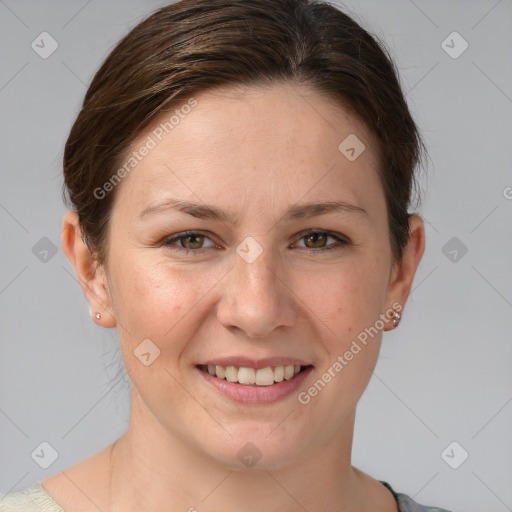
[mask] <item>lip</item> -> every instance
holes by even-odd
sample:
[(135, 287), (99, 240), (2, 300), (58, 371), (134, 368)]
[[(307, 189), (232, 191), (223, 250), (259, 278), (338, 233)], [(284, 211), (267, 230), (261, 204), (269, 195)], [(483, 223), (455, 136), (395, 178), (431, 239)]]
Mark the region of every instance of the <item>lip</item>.
[(284, 366), (288, 365), (311, 366), (311, 363), (299, 359), (286, 357), (273, 357), (258, 359), (253, 359), (242, 356), (231, 356), (233, 357), (216, 358), (199, 363), (198, 365), (209, 365), (245, 367), (257, 369), (268, 367)]
[[(301, 365), (307, 367), (291, 379), (287, 380), (268, 386), (256, 386), (233, 383), (213, 376), (196, 366), (195, 369), (206, 382), (211, 385), (224, 396), (238, 403), (251, 404), (268, 404), (276, 402), (285, 398), (297, 392), (305, 380), (310, 374), (314, 367), (310, 365)], [(227, 366), (244, 366), (244, 364), (227, 364)], [(283, 358), (273, 359), (281, 362), (277, 366), (282, 365)], [(254, 366), (250, 366), (245, 359), (245, 366), (256, 368)], [(271, 364), (266, 364), (260, 367), (274, 366)], [(237, 358), (236, 361), (241, 361), (241, 358)], [(260, 360), (259, 363), (263, 361), (271, 361), (269, 360)], [(228, 359), (223, 359), (219, 361), (225, 361)]]

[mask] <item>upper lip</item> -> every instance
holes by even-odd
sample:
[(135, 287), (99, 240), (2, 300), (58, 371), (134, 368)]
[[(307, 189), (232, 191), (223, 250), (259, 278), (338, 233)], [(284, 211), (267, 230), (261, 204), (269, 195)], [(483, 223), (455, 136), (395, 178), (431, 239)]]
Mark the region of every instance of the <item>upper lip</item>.
[(300, 359), (289, 357), (281, 357), (277, 356), (260, 359), (254, 359), (243, 356), (233, 356), (229, 357), (224, 357), (207, 360), (199, 364), (208, 365), (221, 366), (225, 367), (229, 366), (244, 367), (258, 369), (268, 367), (285, 366), (289, 365), (298, 366), (310, 366), (310, 363)]

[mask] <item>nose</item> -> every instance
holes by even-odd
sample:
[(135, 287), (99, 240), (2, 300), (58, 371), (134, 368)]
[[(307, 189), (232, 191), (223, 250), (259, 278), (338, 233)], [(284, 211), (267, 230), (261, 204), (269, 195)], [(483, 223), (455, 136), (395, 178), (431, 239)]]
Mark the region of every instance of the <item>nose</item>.
[(280, 331), (295, 324), (297, 313), (297, 300), (293, 292), (293, 286), (291, 275), (269, 250), (264, 250), (255, 260), (250, 262), (236, 254), (234, 260), (234, 266), (223, 281), (222, 297), (217, 307), (217, 317), (220, 323), (229, 330), (241, 332), (246, 337), (257, 339), (264, 339), (272, 336), (273, 331)]

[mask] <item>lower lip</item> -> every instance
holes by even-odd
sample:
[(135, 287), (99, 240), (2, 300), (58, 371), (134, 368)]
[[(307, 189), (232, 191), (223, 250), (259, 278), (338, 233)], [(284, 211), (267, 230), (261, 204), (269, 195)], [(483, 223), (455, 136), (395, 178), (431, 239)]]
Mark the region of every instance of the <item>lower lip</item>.
[(211, 384), (224, 395), (233, 400), (240, 403), (253, 404), (267, 404), (275, 402), (289, 396), (297, 391), (301, 385), (311, 372), (313, 367), (309, 366), (291, 379), (287, 380), (268, 386), (261, 386), (245, 385), (237, 383), (232, 383), (224, 379), (219, 379), (196, 367), (196, 369), (206, 381)]

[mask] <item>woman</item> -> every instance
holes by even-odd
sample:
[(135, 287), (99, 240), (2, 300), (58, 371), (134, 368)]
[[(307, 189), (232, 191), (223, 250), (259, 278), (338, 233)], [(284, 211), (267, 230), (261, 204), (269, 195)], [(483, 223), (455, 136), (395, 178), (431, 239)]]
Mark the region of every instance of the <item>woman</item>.
[(93, 79), (66, 145), (64, 157), (65, 185), (71, 208), (63, 220), (62, 247), (75, 269), (90, 306), (91, 319), (103, 327), (118, 327), (123, 358), (132, 386), (131, 418), (126, 434), (102, 452), (1, 501), (0, 510), (19, 511), (228, 511), (432, 511), (441, 509), (424, 506), (350, 465), (356, 405), (372, 376), (384, 332), (398, 327), (425, 244), (423, 219), (407, 210), (423, 143), (405, 102), (392, 62), (378, 42), (349, 17), (326, 3), (307, 0), (184, 0), (161, 9), (135, 27), (110, 54)]

